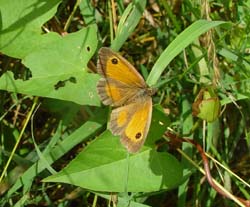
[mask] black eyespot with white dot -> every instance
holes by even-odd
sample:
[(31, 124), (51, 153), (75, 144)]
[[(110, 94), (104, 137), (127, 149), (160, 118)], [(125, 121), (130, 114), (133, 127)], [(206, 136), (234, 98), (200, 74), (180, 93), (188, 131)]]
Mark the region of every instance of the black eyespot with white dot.
[(111, 59), (112, 64), (118, 64), (118, 59), (116, 58), (112, 58), (112, 61)]
[(141, 131), (140, 133), (139, 131), (135, 136), (136, 139), (140, 139), (142, 135)]

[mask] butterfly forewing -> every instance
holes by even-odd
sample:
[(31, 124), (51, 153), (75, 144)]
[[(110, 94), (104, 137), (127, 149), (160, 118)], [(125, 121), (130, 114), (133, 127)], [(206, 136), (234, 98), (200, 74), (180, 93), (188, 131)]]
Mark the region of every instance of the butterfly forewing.
[(99, 73), (105, 78), (109, 79), (113, 79), (131, 87), (131, 86), (138, 87), (146, 87), (146, 84), (144, 80), (141, 76), (137, 71), (128, 61), (118, 54), (113, 52), (111, 49), (104, 47), (99, 50), (99, 59), (97, 67), (98, 73)]
[(119, 55), (113, 52), (108, 48), (100, 48), (99, 54), (98, 67), (97, 66), (98, 71), (103, 77), (98, 83), (97, 87), (99, 96), (104, 104), (109, 105), (116, 106), (120, 106), (129, 103), (131, 98), (136, 97), (139, 92), (137, 91), (147, 87), (145, 81), (129, 62)]

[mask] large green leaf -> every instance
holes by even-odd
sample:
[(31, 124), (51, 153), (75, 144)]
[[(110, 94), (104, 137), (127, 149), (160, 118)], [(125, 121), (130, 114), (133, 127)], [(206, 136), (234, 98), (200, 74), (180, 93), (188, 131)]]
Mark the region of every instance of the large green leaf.
[(68, 183), (92, 190), (98, 191), (119, 192), (124, 192), (127, 186), (128, 192), (149, 192), (176, 187), (180, 183), (182, 176), (182, 169), (178, 161), (171, 155), (167, 153), (156, 152), (150, 148), (146, 147), (139, 153), (132, 155), (127, 160), (127, 152), (121, 145), (118, 138), (113, 136), (109, 132), (105, 132), (83, 151), (63, 170), (59, 173), (45, 179), (46, 182), (61, 182)]
[[(181, 182), (182, 176), (182, 168), (177, 160), (171, 155), (165, 152), (158, 152), (151, 148), (151, 144), (144, 146), (140, 152), (129, 156), (129, 158), (125, 148), (121, 144), (118, 137), (114, 136), (108, 131), (106, 131), (97, 138), (90, 144), (64, 169), (60, 172), (45, 179), (46, 182), (61, 182), (75, 185), (92, 190), (98, 191), (119, 192), (124, 192), (126, 188), (129, 192), (149, 192), (176, 187)], [(146, 139), (150, 139), (154, 136), (160, 138), (169, 123), (167, 117), (159, 119), (159, 111), (154, 110), (153, 120), (159, 120), (152, 122), (152, 126), (150, 130), (156, 130)]]
[(18, 75), (8, 71), (0, 77), (0, 89), (12, 92), (53, 98), (63, 100), (72, 101), (79, 104), (98, 105), (100, 104), (96, 91), (96, 83), (100, 76), (87, 72), (87, 65), (89, 61), (94, 54), (97, 47), (97, 30), (96, 25), (92, 25), (74, 33), (69, 34), (63, 37), (53, 32), (46, 34), (42, 34), (41, 26), (52, 17), (56, 12), (59, 0), (44, 1), (30, 0), (13, 0), (10, 5), (8, 1), (0, 0), (1, 17), (0, 44), (0, 51), (12, 57), (21, 58), (24, 65), (30, 70), (31, 76), (28, 80), (14, 79)]
[(0, 89), (14, 92), (53, 98), (70, 101), (81, 104), (99, 105), (99, 100), (96, 91), (96, 83), (99, 78), (99, 75), (88, 73), (87, 68), (87, 64), (95, 52), (97, 45), (97, 30), (95, 26), (90, 26), (79, 31), (68, 35), (64, 37), (59, 37), (54, 41), (48, 41), (48, 44), (30, 53), (24, 58), (23, 62), (31, 71), (32, 77), (24, 81), (19, 79), (15, 80), (12, 72), (7, 72), (0, 77)]

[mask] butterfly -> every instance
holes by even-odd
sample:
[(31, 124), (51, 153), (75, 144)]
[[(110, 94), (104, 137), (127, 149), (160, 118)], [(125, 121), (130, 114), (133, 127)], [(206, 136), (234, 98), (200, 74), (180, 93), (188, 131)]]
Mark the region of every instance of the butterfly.
[(137, 71), (127, 60), (117, 53), (106, 47), (102, 47), (98, 53), (97, 71), (102, 77), (97, 84), (97, 91), (103, 104), (114, 107), (111, 113), (109, 127), (112, 134), (120, 136), (121, 143), (126, 147), (128, 152), (133, 153), (138, 152), (144, 143), (148, 133), (151, 122), (152, 112), (152, 96), (156, 90), (148, 87), (142, 76)]

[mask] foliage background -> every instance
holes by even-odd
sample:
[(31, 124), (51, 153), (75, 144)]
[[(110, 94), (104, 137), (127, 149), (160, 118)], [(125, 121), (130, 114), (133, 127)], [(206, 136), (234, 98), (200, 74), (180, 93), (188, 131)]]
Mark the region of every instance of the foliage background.
[[(1, 195), (0, 202), (2, 206), (36, 205), (41, 206), (108, 206), (111, 199), (110, 192), (118, 192), (118, 206), (126, 206), (131, 198), (130, 206), (236, 206), (235, 202), (218, 195), (205, 180), (204, 175), (178, 153), (167, 145), (165, 139), (160, 139), (167, 127), (180, 134), (188, 136), (203, 145), (206, 151), (223, 165), (239, 175), (245, 182), (234, 177), (231, 172), (224, 170), (211, 161), (210, 166), (214, 178), (222, 184), (228, 192), (246, 199), (250, 199), (249, 188), (249, 149), (250, 143), (249, 134), (249, 87), (249, 22), (250, 1), (215, 1), (141, 1), (79, 1), (55, 0), (45, 1), (31, 0), (21, 1), (17, 0), (11, 1), (0, 0), (1, 23), (0, 28), (0, 113), (1, 128), (0, 163), (2, 171), (0, 190)], [(100, 46), (111, 46), (115, 50), (119, 50), (139, 70), (150, 85), (156, 84), (160, 88), (154, 98), (153, 122), (147, 142), (141, 152), (127, 159), (127, 153), (120, 144), (118, 138), (111, 135), (106, 129), (108, 114), (107, 107), (102, 107), (96, 92), (96, 83), (100, 77), (95, 72), (96, 54)], [(221, 116), (213, 123), (206, 123), (192, 116), (192, 105), (200, 88), (214, 84), (222, 106)], [(182, 144), (182, 151), (202, 167), (198, 152), (188, 144)], [(203, 21), (201, 19), (222, 21), (228, 23)], [(156, 140), (159, 151), (154, 149)], [(131, 194), (124, 193), (126, 188)], [(46, 178), (49, 182), (41, 182)], [(183, 30), (185, 35), (179, 35)]]

